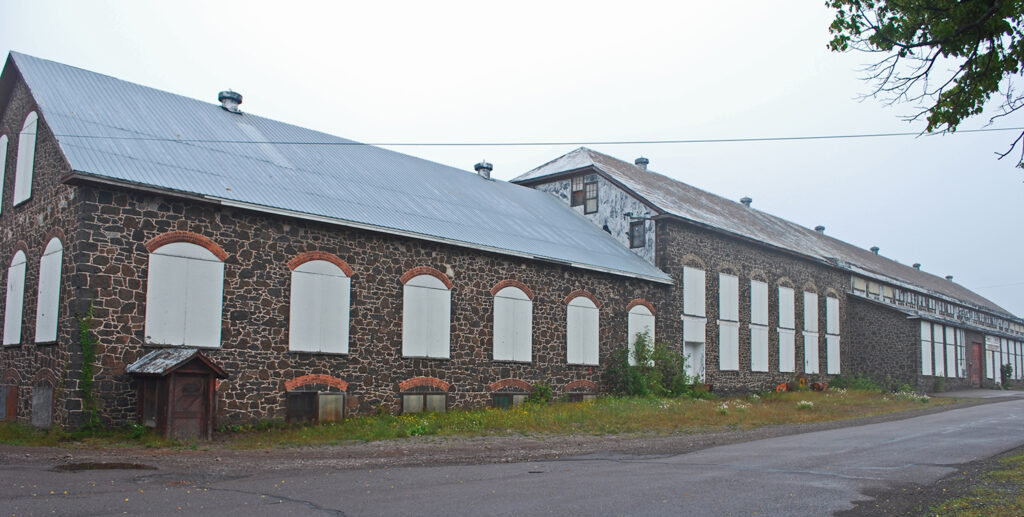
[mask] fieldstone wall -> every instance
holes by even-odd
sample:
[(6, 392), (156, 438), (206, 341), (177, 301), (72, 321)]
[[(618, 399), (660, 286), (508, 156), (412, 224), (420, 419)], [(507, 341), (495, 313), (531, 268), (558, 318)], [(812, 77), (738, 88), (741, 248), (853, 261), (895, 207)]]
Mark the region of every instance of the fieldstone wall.
[[(19, 387), (17, 420), (42, 425), (53, 423), (74, 425), (80, 421), (81, 400), (78, 388), (80, 365), (75, 330), (75, 314), (68, 302), (74, 295), (71, 279), (75, 271), (72, 258), (77, 250), (76, 243), (67, 238), (72, 236), (77, 214), (74, 189), (60, 183), (60, 178), (70, 170), (46, 123), (44, 114), (40, 113), (27, 87), (19, 78), (14, 85), (9, 97), (1, 100), (0, 133), (9, 137), (2, 180), (3, 188), (0, 204), (0, 285), (6, 294), (8, 268), (17, 250), (22, 250), (27, 258), (21, 338), (20, 344), (0, 347), (0, 383)], [(35, 329), (39, 272), (39, 262), (48, 241), (55, 236), (61, 239), (64, 248), (57, 341), (53, 343), (35, 343)], [(25, 119), (33, 110), (39, 114), (31, 198), (13, 207), (13, 194), (20, 133)], [(47, 387), (53, 389), (52, 414), (32, 414), (33, 389), (38, 386), (42, 401)]]
[[(400, 410), (399, 383), (415, 377), (435, 378), (447, 383), (450, 406), (470, 406), (490, 403), (490, 384), (502, 379), (549, 383), (558, 395), (573, 381), (600, 382), (601, 367), (566, 365), (566, 295), (580, 288), (593, 294), (600, 303), (600, 357), (603, 365), (614, 347), (626, 345), (627, 305), (631, 300), (669, 292), (665, 285), (406, 238), (107, 187), (80, 186), (81, 220), (76, 239), (90, 243), (90, 251), (80, 256), (83, 263), (99, 268), (87, 277), (80, 304), (93, 300), (101, 345), (97, 375), (103, 415), (114, 423), (135, 417), (133, 384), (123, 369), (151, 349), (144, 340), (148, 252), (144, 243), (167, 232), (188, 231), (209, 238), (226, 251), (221, 348), (204, 352), (231, 375), (218, 386), (220, 423), (284, 417), (286, 383), (305, 375), (324, 375), (345, 381), (348, 394), (358, 400), (357, 411), (368, 412), (381, 405), (391, 411)], [(338, 256), (355, 271), (351, 281), (350, 348), (347, 356), (288, 351), (290, 260), (305, 252), (327, 252)], [(434, 267), (452, 280), (451, 359), (410, 359), (401, 355), (403, 273), (420, 266)], [(527, 363), (492, 361), (493, 287), (502, 280), (519, 280), (533, 291), (533, 362)], [(665, 335), (675, 343), (681, 338)]]
[[(838, 298), (840, 308), (841, 354), (841, 372), (846, 371), (849, 354), (843, 322), (848, 312), (846, 289), (849, 277), (838, 270), (761, 244), (716, 232), (677, 219), (659, 219), (657, 226), (657, 265), (672, 276), (675, 284), (668, 298), (659, 300), (659, 313), (656, 324), (656, 337), (681, 349), (682, 323), (682, 270), (684, 266), (698, 267), (706, 272), (706, 381), (718, 392), (771, 390), (780, 383), (789, 381), (804, 369), (804, 352), (802, 331), (803, 319), (803, 291), (813, 291), (819, 296), (819, 374), (808, 374), (810, 380), (828, 380), (825, 335), (825, 297), (829, 294)], [(739, 277), (739, 371), (719, 371), (718, 340), (719, 273), (733, 274)], [(750, 280), (767, 281), (769, 294), (769, 372), (751, 372), (750, 323)], [(779, 285), (793, 288), (795, 292), (796, 332), (796, 372), (779, 372), (778, 311), (778, 289)]]
[(850, 310), (843, 333), (849, 352), (849, 373), (870, 376), (881, 385), (888, 387), (903, 384), (930, 391), (932, 386), (925, 388), (919, 383), (921, 367), (920, 320), (910, 320), (904, 313), (873, 301), (854, 296), (849, 296)]

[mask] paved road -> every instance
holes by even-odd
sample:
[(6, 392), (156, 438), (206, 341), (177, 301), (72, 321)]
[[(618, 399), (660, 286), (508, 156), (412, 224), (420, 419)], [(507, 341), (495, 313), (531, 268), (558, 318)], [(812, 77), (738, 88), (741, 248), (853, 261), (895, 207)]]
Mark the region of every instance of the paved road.
[(550, 461), (509, 464), (353, 470), (335, 470), (318, 467), (294, 471), (264, 469), (242, 477), (210, 471), (200, 475), (166, 471), (94, 471), (74, 473), (51, 472), (48, 465), (0, 465), (0, 515), (218, 514), (223, 515), (694, 515), (826, 515), (852, 506), (864, 490), (911, 484), (929, 484), (954, 471), (955, 465), (983, 458), (1024, 445), (1024, 398), (966, 408), (897, 421), (796, 435), (717, 447), (675, 456), (592, 455)]

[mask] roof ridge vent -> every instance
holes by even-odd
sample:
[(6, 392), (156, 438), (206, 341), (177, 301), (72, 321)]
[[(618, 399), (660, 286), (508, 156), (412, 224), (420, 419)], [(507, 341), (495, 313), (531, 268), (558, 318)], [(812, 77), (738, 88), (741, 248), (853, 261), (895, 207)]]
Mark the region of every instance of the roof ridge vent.
[(241, 114), (239, 106), (242, 102), (242, 95), (230, 89), (218, 93), (218, 100), (221, 104), (222, 109), (232, 113)]
[(825, 232), (826, 227), (822, 225), (819, 225), (814, 228), (814, 229), (817, 233), (824, 234)]
[(483, 160), (475, 165), (474, 168), (478, 174), (480, 176), (486, 179), (491, 179), (490, 175), (493, 169), (493, 165), (485, 160)]
[(752, 202), (752, 198), (748, 197), (744, 197), (740, 199), (740, 203), (744, 205), (745, 207), (750, 208)]
[(641, 156), (636, 159), (634, 163), (638, 167), (646, 171), (650, 162), (648, 158)]
[(912, 266), (914, 269), (919, 270), (921, 269), (921, 263), (914, 263)]
[(879, 254), (880, 249), (878, 246), (874, 246), (870, 248), (870, 251), (877, 255), (878, 254)]
[(948, 275), (944, 278), (949, 281), (952, 282), (954, 278), (953, 275)]

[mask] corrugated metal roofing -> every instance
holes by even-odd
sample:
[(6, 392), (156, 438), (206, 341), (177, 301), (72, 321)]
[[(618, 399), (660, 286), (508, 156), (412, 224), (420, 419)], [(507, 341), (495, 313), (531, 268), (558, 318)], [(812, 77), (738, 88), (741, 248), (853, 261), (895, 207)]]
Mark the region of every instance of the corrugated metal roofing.
[(954, 282), (913, 268), (786, 220), (705, 191), (655, 172), (586, 148), (579, 148), (516, 178), (511, 182), (526, 183), (545, 177), (586, 167), (593, 167), (622, 184), (663, 212), (830, 263), (838, 267), (928, 291), (1009, 316), (1013, 315), (993, 302)]
[(250, 208), (313, 216), (335, 222), (509, 254), (557, 261), (580, 267), (663, 282), (671, 279), (550, 195), (371, 145), (347, 145), (355, 142), (246, 113), (233, 114), (215, 105), (47, 60), (12, 52), (8, 60), (20, 71), (73, 170), (90, 175), (188, 193)]

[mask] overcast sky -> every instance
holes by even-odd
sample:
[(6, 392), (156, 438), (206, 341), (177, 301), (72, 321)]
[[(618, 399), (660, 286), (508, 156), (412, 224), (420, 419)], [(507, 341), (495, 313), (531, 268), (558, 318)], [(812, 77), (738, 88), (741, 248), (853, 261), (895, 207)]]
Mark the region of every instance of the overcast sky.
[[(370, 143), (573, 142), (738, 138), (922, 131), (924, 124), (903, 122), (911, 107), (856, 100), (869, 89), (858, 70), (872, 56), (832, 54), (826, 48), (830, 15), (822, 0), (775, 2), (481, 2), (75, 2), (0, 0), (0, 51), (16, 50), (214, 103), (219, 90), (230, 88), (244, 94), (243, 111)], [(810, 227), (825, 225), (829, 234), (864, 248), (879, 246), (883, 255), (941, 276), (947, 275), (1018, 315), (1024, 315), (1024, 241), (1022, 237), (1024, 172), (994, 158), (1012, 142), (1014, 132), (990, 132), (935, 136), (770, 142), (587, 146), (625, 160), (647, 156), (651, 169), (731, 199), (752, 196), (753, 206)], [(468, 170), (482, 158), (494, 163), (497, 178), (509, 179), (574, 149), (577, 145), (513, 147), (488, 146), (400, 147), (391, 148)], [(1024, 126), (1020, 116), (999, 120), (998, 127)], [(977, 119), (963, 127), (980, 128), (988, 119)]]

